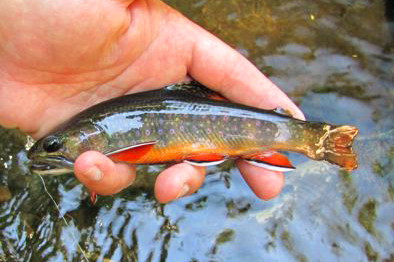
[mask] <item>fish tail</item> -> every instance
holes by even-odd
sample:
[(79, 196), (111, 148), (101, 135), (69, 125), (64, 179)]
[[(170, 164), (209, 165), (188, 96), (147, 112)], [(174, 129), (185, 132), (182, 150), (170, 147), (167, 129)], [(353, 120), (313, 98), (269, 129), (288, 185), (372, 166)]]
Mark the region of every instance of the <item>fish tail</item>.
[(356, 156), (353, 152), (352, 147), (353, 141), (355, 137), (358, 133), (358, 129), (356, 127), (345, 125), (339, 126), (331, 127), (325, 135), (321, 138), (320, 142), (321, 146), (319, 150), (323, 155), (322, 159), (334, 164), (338, 165), (349, 171), (350, 171), (358, 167)]

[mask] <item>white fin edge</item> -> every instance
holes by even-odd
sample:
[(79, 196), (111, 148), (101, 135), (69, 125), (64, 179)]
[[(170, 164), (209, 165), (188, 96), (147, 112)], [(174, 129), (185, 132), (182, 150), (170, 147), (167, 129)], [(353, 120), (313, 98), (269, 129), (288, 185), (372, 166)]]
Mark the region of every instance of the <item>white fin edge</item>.
[(295, 170), (297, 168), (291, 167), (287, 167), (271, 165), (266, 163), (254, 161), (252, 160), (248, 160), (242, 159), (245, 161), (255, 166), (261, 167), (269, 170), (283, 172), (287, 172)]
[(136, 148), (142, 146), (150, 145), (155, 144), (158, 142), (156, 141), (149, 141), (151, 142), (147, 142), (133, 145), (116, 150), (108, 152), (103, 155), (110, 156), (117, 153), (129, 150), (130, 149)]
[(190, 160), (185, 160), (182, 162), (187, 163), (194, 166), (199, 166), (203, 167), (217, 165), (222, 163), (226, 161), (228, 159), (222, 159), (224, 160), (213, 161), (201, 162), (197, 162)]

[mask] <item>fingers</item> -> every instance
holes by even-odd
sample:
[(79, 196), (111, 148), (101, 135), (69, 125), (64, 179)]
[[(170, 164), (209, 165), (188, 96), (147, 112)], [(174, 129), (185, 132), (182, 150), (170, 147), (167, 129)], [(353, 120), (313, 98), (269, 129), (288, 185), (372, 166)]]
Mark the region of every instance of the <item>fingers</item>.
[(95, 192), (100, 195), (110, 195), (118, 192), (132, 184), (135, 179), (135, 167), (126, 163), (115, 163), (101, 153), (94, 151), (89, 151), (80, 155), (74, 163), (74, 171), (77, 178), (91, 191)]
[[(74, 171), (76, 176), (90, 191), (95, 192), (100, 195), (109, 195), (114, 194), (131, 185), (135, 179), (135, 167), (126, 163), (115, 163), (105, 156), (98, 152), (94, 151), (90, 151), (82, 154), (78, 157), (74, 164)], [(158, 201), (163, 203), (171, 201), (181, 197), (195, 192), (203, 183), (205, 176), (205, 168), (201, 167), (195, 167), (185, 163), (181, 163), (170, 167), (164, 170), (158, 177), (155, 184), (155, 194)]]
[(217, 38), (196, 25), (195, 27), (194, 34), (190, 34), (194, 42), (193, 55), (189, 67), (189, 73), (194, 79), (219, 92), (232, 101), (256, 107), (267, 109), (272, 109), (278, 107), (290, 110), (293, 116), (304, 120), (304, 115), (296, 105), (274, 84), (259, 71), (255, 66), (239, 53)]
[(284, 175), (280, 172), (272, 171), (261, 168), (250, 164), (245, 161), (240, 160), (236, 162), (236, 163), (244, 179), (251, 189), (260, 199), (267, 200), (271, 199), (278, 195), (282, 188), (284, 183)]
[(155, 185), (155, 195), (157, 200), (162, 203), (165, 203), (193, 193), (201, 186), (204, 180), (205, 176), (205, 167), (196, 167), (185, 163), (181, 163), (172, 166), (164, 170), (157, 178)]

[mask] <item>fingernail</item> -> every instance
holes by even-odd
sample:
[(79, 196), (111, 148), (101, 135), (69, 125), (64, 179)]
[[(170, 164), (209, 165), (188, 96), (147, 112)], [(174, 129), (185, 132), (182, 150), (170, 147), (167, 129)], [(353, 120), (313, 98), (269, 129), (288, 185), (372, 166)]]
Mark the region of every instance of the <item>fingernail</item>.
[(182, 188), (179, 192), (176, 197), (176, 199), (180, 198), (184, 196), (189, 192), (190, 188), (187, 184), (184, 184)]
[(97, 181), (101, 180), (102, 176), (102, 171), (101, 173), (100, 169), (95, 166), (91, 167), (85, 174), (85, 176), (91, 180), (96, 181)]

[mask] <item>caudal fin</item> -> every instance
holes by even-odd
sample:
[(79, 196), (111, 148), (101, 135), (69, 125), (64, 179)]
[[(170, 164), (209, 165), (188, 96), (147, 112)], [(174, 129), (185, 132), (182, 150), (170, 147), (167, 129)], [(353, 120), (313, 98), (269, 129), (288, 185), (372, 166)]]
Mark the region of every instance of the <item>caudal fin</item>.
[(358, 133), (358, 129), (356, 127), (345, 125), (336, 127), (329, 131), (324, 139), (323, 144), (322, 150), (324, 150), (324, 155), (323, 159), (329, 162), (340, 166), (349, 171), (356, 169), (358, 165), (357, 162), (356, 156), (353, 152), (352, 148), (353, 140)]

